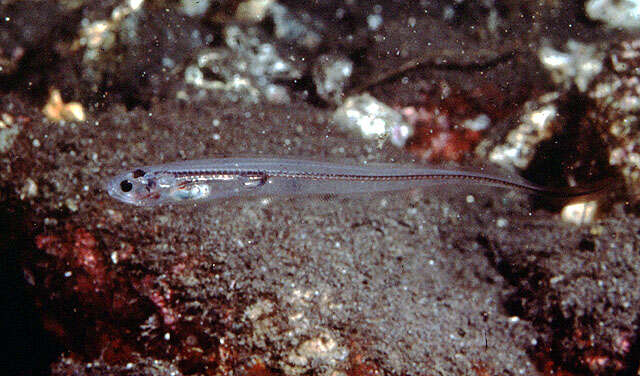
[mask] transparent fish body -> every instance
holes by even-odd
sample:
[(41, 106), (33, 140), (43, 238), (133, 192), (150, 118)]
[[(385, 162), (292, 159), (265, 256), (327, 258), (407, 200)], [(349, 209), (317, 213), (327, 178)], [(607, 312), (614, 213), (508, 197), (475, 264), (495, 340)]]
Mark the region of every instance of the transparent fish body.
[(265, 158), (219, 158), (213, 159), (186, 161), (136, 168), (115, 177), (107, 183), (107, 191), (113, 198), (132, 205), (145, 206), (180, 203), (198, 203), (237, 197), (297, 196), (306, 195), (336, 195), (383, 192), (404, 191), (445, 184), (455, 184), (459, 185), (476, 184), (519, 190), (537, 194), (566, 197), (578, 196), (593, 193), (597, 189), (554, 189), (542, 187), (518, 178), (508, 178), (477, 172), (458, 170), (430, 168), (416, 165), (384, 164), (355, 165), (297, 159)]

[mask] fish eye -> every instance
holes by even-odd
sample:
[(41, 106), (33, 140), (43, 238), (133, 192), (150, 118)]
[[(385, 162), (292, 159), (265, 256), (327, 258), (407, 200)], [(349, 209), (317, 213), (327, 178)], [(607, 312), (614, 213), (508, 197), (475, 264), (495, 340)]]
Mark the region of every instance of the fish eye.
[(128, 180), (124, 180), (120, 182), (120, 187), (123, 192), (130, 192), (133, 188), (133, 184)]

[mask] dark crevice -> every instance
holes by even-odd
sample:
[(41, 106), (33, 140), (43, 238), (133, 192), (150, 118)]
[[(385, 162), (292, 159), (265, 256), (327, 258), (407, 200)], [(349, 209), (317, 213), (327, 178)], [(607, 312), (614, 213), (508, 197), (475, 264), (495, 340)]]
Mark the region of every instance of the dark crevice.
[[(621, 375), (628, 376), (637, 376), (640, 369), (640, 333), (635, 333), (634, 338), (630, 340), (632, 344), (630, 349), (625, 359), (626, 368)], [(640, 317), (635, 320), (634, 326), (637, 328), (640, 321)]]
[[(608, 178), (618, 175), (609, 163), (608, 149), (600, 135), (600, 131), (586, 121), (587, 110), (593, 106), (589, 99), (577, 92), (572, 92), (559, 102), (558, 111), (558, 126), (562, 128), (551, 138), (540, 143), (532, 160), (523, 174), (526, 179), (546, 187), (568, 187), (570, 182), (574, 182), (579, 186), (589, 185)], [(564, 202), (542, 197), (537, 197), (533, 207), (542, 207), (557, 210), (563, 206)]]
[[(17, 200), (4, 199), (0, 204), (0, 250), (2, 257), (0, 276), (3, 288), (2, 318), (3, 328), (2, 332), (5, 339), (4, 352), (5, 359), (11, 359), (3, 367), (4, 374), (25, 375), (42, 375), (49, 374), (49, 367), (62, 352), (63, 348), (45, 328), (42, 321), (41, 310), (36, 304), (27, 280), (33, 281), (29, 270), (23, 267), (24, 258), (35, 249), (30, 232), (31, 227), (28, 222), (27, 215), (29, 209)], [(8, 196), (1, 194), (3, 198)]]

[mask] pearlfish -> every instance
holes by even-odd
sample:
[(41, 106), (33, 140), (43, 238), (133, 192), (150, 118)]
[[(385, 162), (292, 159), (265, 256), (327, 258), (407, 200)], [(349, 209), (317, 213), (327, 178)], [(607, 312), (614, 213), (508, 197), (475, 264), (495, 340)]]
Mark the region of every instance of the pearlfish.
[(431, 168), (417, 165), (388, 164), (356, 165), (296, 159), (270, 158), (219, 158), (213, 159), (185, 161), (135, 168), (116, 176), (109, 181), (106, 188), (110, 196), (125, 203), (140, 206), (150, 206), (179, 203), (199, 203), (236, 197), (298, 196), (303, 195), (337, 195), (363, 193), (406, 191), (440, 185), (463, 185), (474, 184), (519, 190), (532, 194), (567, 199), (594, 194), (607, 187), (606, 181), (587, 187), (552, 188), (540, 186), (522, 179), (507, 178), (483, 173), (460, 170)]

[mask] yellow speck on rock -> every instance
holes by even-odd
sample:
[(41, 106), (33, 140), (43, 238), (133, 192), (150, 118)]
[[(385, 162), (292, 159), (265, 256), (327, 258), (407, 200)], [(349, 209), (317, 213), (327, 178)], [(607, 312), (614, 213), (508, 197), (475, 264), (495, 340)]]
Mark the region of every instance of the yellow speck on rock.
[(78, 102), (74, 102), (64, 103), (60, 91), (56, 89), (52, 89), (48, 100), (42, 111), (49, 121), (84, 121), (86, 118), (82, 104)]

